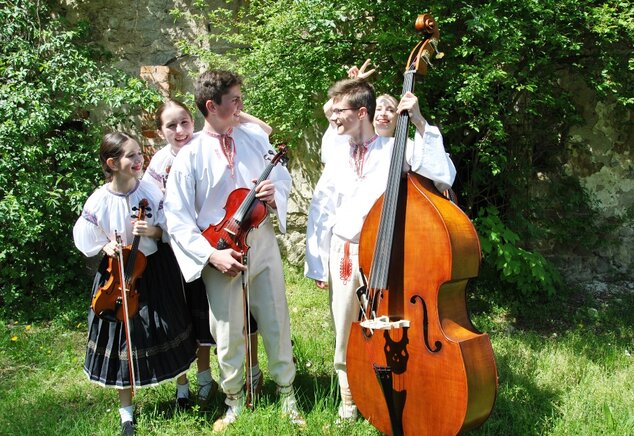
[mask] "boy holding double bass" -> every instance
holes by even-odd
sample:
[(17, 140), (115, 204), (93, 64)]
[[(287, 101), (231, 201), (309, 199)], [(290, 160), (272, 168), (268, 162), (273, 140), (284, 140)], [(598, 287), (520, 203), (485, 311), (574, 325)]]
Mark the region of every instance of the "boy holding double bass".
[[(317, 287), (330, 290), (330, 306), (335, 332), (335, 347), (334, 366), (338, 378), (342, 400), (338, 413), (340, 418), (354, 420), (357, 416), (357, 409), (351, 395), (347, 376), (346, 355), (351, 326), (358, 318), (360, 306), (355, 292), (361, 285), (358, 258), (359, 239), (364, 221), (375, 202), (385, 192), (395, 138), (378, 136), (372, 123), (376, 106), (376, 98), (373, 86), (361, 79), (349, 79), (336, 82), (328, 93), (333, 102), (330, 119), (338, 134), (347, 136), (348, 141), (337, 141), (340, 145), (349, 149), (337, 154), (338, 159), (329, 159), (315, 189), (308, 216), (305, 267), (305, 276), (314, 279)], [(421, 114), (416, 96), (408, 91), (402, 98), (397, 109), (398, 114), (407, 112), (416, 129), (415, 140), (407, 143), (406, 158), (410, 170), (432, 180), (440, 192), (450, 188), (457, 171), (445, 151), (440, 131), (436, 127), (429, 125)]]

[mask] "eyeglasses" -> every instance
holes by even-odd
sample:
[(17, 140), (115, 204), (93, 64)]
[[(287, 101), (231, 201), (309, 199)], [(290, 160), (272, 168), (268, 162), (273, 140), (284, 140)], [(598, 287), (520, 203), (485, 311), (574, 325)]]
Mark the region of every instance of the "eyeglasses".
[(332, 113), (338, 116), (344, 111), (349, 110), (357, 110), (360, 108), (356, 107), (352, 107), (354, 108), (346, 108), (336, 109), (332, 109)]

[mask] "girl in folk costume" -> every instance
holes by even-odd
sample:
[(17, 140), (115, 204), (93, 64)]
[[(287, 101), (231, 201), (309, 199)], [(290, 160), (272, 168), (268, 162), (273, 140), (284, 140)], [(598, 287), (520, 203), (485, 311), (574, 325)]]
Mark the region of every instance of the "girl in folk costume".
[[(194, 136), (194, 119), (189, 109), (183, 103), (176, 100), (168, 100), (158, 108), (155, 114), (155, 122), (158, 134), (168, 143), (153, 156), (142, 179), (154, 183), (164, 193), (172, 163), (179, 152)], [(215, 341), (210, 331), (209, 316), (209, 305), (205, 288), (201, 278), (188, 283), (183, 280), (187, 304), (193, 325), (195, 337), (198, 342), (197, 363), (198, 403), (202, 408), (206, 408), (212, 393), (216, 391), (218, 387), (217, 383), (212, 377), (210, 369), (210, 346), (215, 345)], [(249, 375), (246, 382), (251, 385), (251, 380), (255, 381), (256, 392), (261, 390), (263, 380), (257, 359), (257, 323), (251, 317), (251, 346), (253, 350)], [(177, 394), (176, 403), (178, 407), (185, 407), (189, 405), (189, 387), (187, 378), (184, 373), (177, 381)], [(240, 123), (255, 123), (269, 136), (273, 129), (261, 120), (242, 111), (240, 115)]]
[[(132, 395), (132, 388), (157, 385), (183, 374), (195, 359), (196, 344), (186, 308), (180, 274), (171, 250), (158, 249), (165, 224), (161, 191), (150, 183), (138, 180), (142, 172), (143, 158), (139, 144), (130, 136), (124, 133), (117, 132), (105, 135), (100, 148), (100, 159), (107, 181), (89, 197), (73, 230), (75, 246), (87, 256), (95, 256), (101, 252), (105, 253), (96, 273), (92, 293), (93, 297), (109, 278), (108, 267), (109, 257), (117, 257), (123, 246), (130, 245), (135, 237), (139, 237), (138, 249), (146, 258), (147, 264), (136, 284), (136, 289), (140, 294), (137, 314), (128, 319), (131, 343), (127, 342), (124, 322), (99, 318), (91, 308), (88, 315), (88, 339), (84, 369), (90, 380), (102, 386), (118, 389), (121, 406), (120, 411), (123, 434), (134, 434)], [(132, 218), (134, 210), (143, 200), (147, 200), (146, 217), (142, 220)], [(132, 368), (129, 367), (128, 352), (129, 345), (132, 357)], [(134, 386), (131, 385), (131, 372), (135, 375)], [(115, 232), (121, 239), (121, 245), (116, 241)]]

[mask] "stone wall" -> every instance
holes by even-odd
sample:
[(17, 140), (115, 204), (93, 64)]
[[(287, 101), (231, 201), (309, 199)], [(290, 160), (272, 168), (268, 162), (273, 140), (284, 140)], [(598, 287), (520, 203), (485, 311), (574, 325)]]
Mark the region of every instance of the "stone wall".
[(600, 278), (631, 279), (634, 275), (634, 264), (632, 254), (634, 243), (634, 164), (633, 160), (634, 142), (634, 112), (620, 109), (615, 102), (599, 101), (596, 95), (581, 78), (569, 78), (562, 79), (562, 86), (573, 95), (576, 105), (584, 120), (582, 124), (571, 129), (568, 144), (571, 157), (564, 167), (568, 173), (578, 178), (590, 194), (607, 222), (616, 222), (615, 226), (610, 228), (605, 246), (587, 253), (574, 253), (564, 256), (560, 264), (568, 277), (584, 281)]

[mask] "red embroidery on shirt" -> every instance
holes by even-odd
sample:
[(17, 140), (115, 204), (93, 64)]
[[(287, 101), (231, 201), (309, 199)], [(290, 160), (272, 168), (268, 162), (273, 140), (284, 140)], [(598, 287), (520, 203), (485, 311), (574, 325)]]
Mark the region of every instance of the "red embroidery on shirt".
[(351, 243), (347, 240), (344, 245), (344, 255), (340, 262), (340, 278), (344, 285), (346, 285), (352, 274), (352, 262), (350, 258), (349, 248)]

